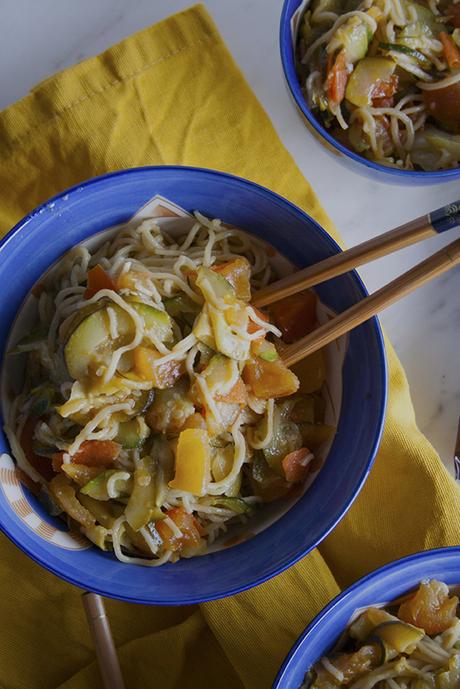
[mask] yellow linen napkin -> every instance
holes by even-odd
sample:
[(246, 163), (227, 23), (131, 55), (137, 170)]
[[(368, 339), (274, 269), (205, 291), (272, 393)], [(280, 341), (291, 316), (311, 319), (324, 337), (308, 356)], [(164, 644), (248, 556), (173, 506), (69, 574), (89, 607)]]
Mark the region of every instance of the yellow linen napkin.
[[(205, 166), (235, 173), (268, 186), (310, 212), (329, 232), (335, 232), (312, 190), (280, 142), (268, 118), (247, 85), (203, 7), (195, 6), (131, 37), (97, 57), (88, 60), (39, 84), (26, 98), (0, 114), (0, 230), (3, 234), (32, 207), (59, 191), (86, 178), (123, 167), (150, 164), (181, 164)], [(261, 689), (269, 687), (283, 657), (302, 628), (339, 589), (376, 566), (417, 549), (460, 543), (460, 503), (458, 490), (431, 446), (417, 429), (405, 375), (389, 344), (390, 394), (385, 434), (376, 463), (364, 488), (346, 517), (319, 549), (276, 579), (235, 597), (191, 608), (153, 608), (106, 601), (128, 689), (177, 688)], [(80, 600), (80, 591), (45, 572), (1, 535), (0, 586), (0, 686), (4, 689), (93, 689), (101, 685)]]

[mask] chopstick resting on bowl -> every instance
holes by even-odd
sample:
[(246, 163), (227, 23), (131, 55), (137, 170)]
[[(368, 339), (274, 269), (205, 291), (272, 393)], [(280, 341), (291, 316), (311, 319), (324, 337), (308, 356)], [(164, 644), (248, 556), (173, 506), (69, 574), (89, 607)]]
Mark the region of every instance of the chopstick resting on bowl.
[[(457, 227), (460, 223), (460, 200), (427, 215), (423, 216), (357, 246), (328, 258), (278, 281), (256, 293), (252, 301), (255, 306), (262, 307), (349, 271), (358, 266), (386, 255), (436, 234)], [(460, 263), (460, 238), (453, 242), (397, 278), (296, 342), (283, 347), (280, 353), (284, 362), (290, 366), (361, 324), (415, 289)]]

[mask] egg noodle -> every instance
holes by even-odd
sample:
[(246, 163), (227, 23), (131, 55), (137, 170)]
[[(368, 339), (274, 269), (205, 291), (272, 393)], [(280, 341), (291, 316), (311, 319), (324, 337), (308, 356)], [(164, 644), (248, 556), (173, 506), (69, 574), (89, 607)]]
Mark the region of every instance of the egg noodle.
[(455, 0), (435, 0), (415, 2), (403, 0), (312, 0), (300, 24), (297, 49), (298, 69), (305, 97), (309, 105), (332, 134), (347, 147), (379, 163), (406, 169), (435, 170), (456, 167), (460, 164), (460, 28), (460, 6)]
[(60, 514), (102, 549), (111, 549), (120, 561), (153, 566), (202, 553), (228, 528), (228, 522), (246, 521), (260, 504), (287, 495), (294, 483), (304, 479), (314, 454), (307, 448), (326, 440), (332, 430), (324, 424), (320, 381), (315, 392), (302, 395), (296, 375), (284, 366), (272, 341), (282, 333), (263, 313), (250, 306), (251, 289), (259, 289), (273, 278), (265, 244), (241, 231), (196, 213), (191, 228), (178, 239), (151, 219), (121, 229), (92, 253), (82, 244), (66, 254), (33, 292), (37, 299), (38, 325), (12, 349), (11, 355), (26, 354), (24, 389), (11, 403), (6, 430), (15, 459), (53, 514)]
[(307, 674), (301, 689), (333, 689), (346, 686), (355, 689), (457, 689), (460, 681), (460, 620), (458, 616), (458, 596), (450, 596), (448, 587), (443, 583), (433, 580), (423, 582), (416, 592), (405, 597), (399, 605), (394, 603), (382, 608), (369, 608), (361, 613), (342, 636), (335, 651), (319, 660)]

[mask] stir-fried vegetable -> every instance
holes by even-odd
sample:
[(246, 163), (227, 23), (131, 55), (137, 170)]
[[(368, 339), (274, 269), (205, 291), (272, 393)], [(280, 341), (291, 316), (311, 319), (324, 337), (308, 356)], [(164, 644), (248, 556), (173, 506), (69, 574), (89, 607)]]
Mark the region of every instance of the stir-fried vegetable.
[(245, 382), (250, 388), (255, 396), (265, 399), (282, 397), (291, 395), (297, 391), (299, 387), (299, 381), (295, 374), (287, 368), (280, 358), (271, 362), (258, 357), (247, 362), (243, 372), (243, 378)]
[[(110, 440), (91, 440), (83, 442), (78, 450), (72, 455), (71, 460), (72, 463), (89, 466), (106, 467), (111, 467), (119, 455), (120, 449), (120, 445)], [(58, 452), (53, 455), (53, 464), (57, 470), (64, 461), (64, 452)]]
[(130, 473), (122, 470), (107, 470), (100, 473), (81, 488), (80, 494), (87, 495), (96, 500), (100, 500), (104, 501), (128, 496), (132, 489), (132, 478)]
[(176, 452), (175, 473), (174, 479), (168, 485), (174, 489), (187, 492), (198, 496), (202, 496), (206, 494), (210, 475), (210, 452), (209, 437), (207, 431), (200, 429), (187, 429), (180, 433)]
[(392, 86), (391, 90), (393, 93), (386, 91), (381, 91), (383, 84), (395, 84), (390, 81), (395, 71), (396, 65), (392, 60), (381, 57), (366, 57), (358, 63), (349, 80), (346, 91), (346, 96), (349, 101), (357, 106), (366, 106), (371, 105), (373, 98), (386, 97), (388, 93), (393, 96), (394, 91)]
[(416, 593), (407, 601), (401, 604), (397, 615), (404, 621), (424, 629), (427, 634), (436, 634), (445, 631), (452, 623), (456, 616), (456, 612), (459, 601), (457, 596), (450, 597), (448, 587), (444, 584), (431, 579), (428, 583), (422, 583)]
[(116, 291), (116, 285), (108, 273), (98, 264), (88, 272), (87, 287), (84, 293), (85, 299), (89, 299), (95, 295), (99, 290), (106, 289)]
[(148, 381), (156, 388), (160, 390), (171, 387), (182, 375), (184, 371), (183, 363), (175, 360), (162, 362), (162, 355), (155, 348), (151, 347), (140, 346), (133, 349), (133, 372), (143, 380)]
[[(135, 332), (133, 320), (127, 312), (116, 304), (101, 308), (88, 316), (79, 324), (69, 337), (64, 350), (66, 363), (71, 377), (77, 380), (81, 380), (92, 373), (96, 373), (101, 364), (107, 360), (107, 355), (116, 348), (125, 345), (133, 339)], [(150, 333), (160, 341), (165, 341), (171, 337), (172, 332), (170, 319), (167, 313), (146, 304), (138, 302), (131, 302), (128, 307), (133, 309), (143, 321), (146, 332)], [(113, 333), (113, 323), (117, 332)]]
[(201, 530), (199, 522), (193, 515), (186, 513), (183, 508), (174, 508), (167, 511), (165, 516), (172, 520), (181, 533), (179, 537), (165, 521), (156, 522), (156, 528), (162, 539), (165, 549), (175, 552), (180, 552), (187, 548), (195, 548), (200, 545), (201, 537)]
[(218, 273), (224, 277), (230, 284), (234, 288), (237, 298), (245, 301), (249, 301), (251, 296), (250, 284), (251, 270), (250, 265), (247, 259), (243, 257), (239, 257), (226, 263), (214, 265), (212, 268), (213, 271)]
[(308, 448), (304, 447), (289, 453), (282, 459), (282, 467), (286, 481), (290, 483), (298, 483), (304, 481), (305, 478), (308, 472), (308, 466), (313, 456)]
[(444, 55), (450, 69), (455, 69), (460, 68), (460, 51), (450, 35), (443, 31), (439, 33), (439, 38), (443, 45), (443, 49)]
[(134, 474), (132, 491), (127, 504), (125, 511), (126, 520), (133, 529), (137, 531), (146, 525), (151, 521), (163, 518), (163, 514), (156, 504), (156, 490), (155, 485), (156, 463), (152, 457), (148, 456), (144, 456), (138, 462)]
[(349, 74), (347, 69), (346, 54), (345, 50), (341, 50), (338, 54), (333, 64), (328, 71), (327, 78), (327, 91), (329, 99), (336, 104), (340, 104), (344, 98)]

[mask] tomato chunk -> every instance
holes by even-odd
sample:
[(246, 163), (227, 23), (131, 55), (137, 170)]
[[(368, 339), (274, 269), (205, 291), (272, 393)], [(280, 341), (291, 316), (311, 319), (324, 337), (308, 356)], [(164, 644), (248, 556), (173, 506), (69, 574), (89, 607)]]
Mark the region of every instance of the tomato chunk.
[(280, 300), (269, 307), (274, 321), (281, 331), (283, 339), (286, 343), (291, 343), (306, 335), (314, 329), (317, 323), (316, 312), (317, 296), (310, 290), (306, 290)]
[(103, 289), (108, 289), (116, 291), (116, 287), (115, 283), (105, 270), (98, 264), (96, 266), (89, 270), (87, 280), (87, 287), (84, 293), (84, 298), (89, 299), (95, 295), (99, 291)]
[(310, 462), (313, 457), (309, 449), (304, 447), (287, 454), (282, 461), (282, 467), (287, 482), (294, 483), (302, 482), (305, 478), (308, 472)]
[(427, 90), (423, 91), (423, 98), (425, 106), (432, 117), (445, 129), (454, 133), (460, 133), (460, 81), (445, 88), (432, 90)]
[(166, 512), (166, 516), (170, 518), (182, 532), (182, 536), (180, 538), (176, 536), (168, 525), (162, 520), (156, 522), (155, 527), (163, 541), (165, 550), (170, 550), (174, 552), (179, 552), (186, 547), (197, 547), (200, 543), (202, 530), (199, 522), (194, 515), (186, 513), (183, 507), (170, 509)]
[[(89, 440), (83, 442), (79, 449), (71, 458), (71, 462), (75, 464), (79, 464), (87, 466), (98, 466), (111, 467), (120, 452), (121, 446), (117, 443), (110, 440)], [(54, 471), (58, 471), (63, 463), (63, 458), (64, 452), (59, 452), (52, 455), (52, 463)]]

